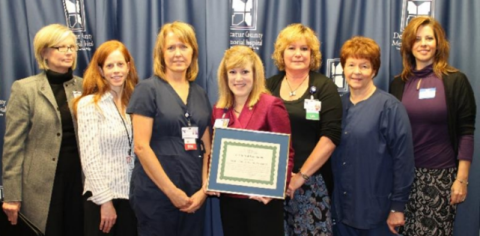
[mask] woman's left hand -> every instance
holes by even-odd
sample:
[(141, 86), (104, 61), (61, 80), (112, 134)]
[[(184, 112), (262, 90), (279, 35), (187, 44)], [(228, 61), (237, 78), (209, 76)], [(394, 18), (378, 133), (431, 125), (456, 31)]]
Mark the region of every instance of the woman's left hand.
[(202, 188), (199, 190), (194, 194), (190, 197), (191, 203), (188, 207), (184, 208), (181, 208), (180, 211), (188, 213), (193, 213), (201, 207), (205, 201), (207, 196), (205, 193), (203, 188)]
[(286, 194), (288, 197), (293, 198), (295, 191), (299, 188), (305, 183), (305, 179), (299, 174), (296, 174), (292, 172), (292, 177), (290, 181), (289, 185), (287, 189)]
[(259, 201), (260, 202), (264, 204), (265, 205), (266, 205), (273, 199), (266, 197), (254, 196), (250, 196), (250, 199)]
[(464, 201), (465, 201), (467, 194), (467, 184), (466, 182), (462, 182), (458, 180), (455, 180), (451, 188), (451, 195), (450, 204), (456, 204), (461, 203)]

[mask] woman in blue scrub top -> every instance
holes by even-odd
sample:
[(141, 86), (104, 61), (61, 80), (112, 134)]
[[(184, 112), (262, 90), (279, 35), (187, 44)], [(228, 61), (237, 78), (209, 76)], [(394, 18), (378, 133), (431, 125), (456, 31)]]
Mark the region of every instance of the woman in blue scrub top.
[(199, 86), (193, 82), (198, 74), (198, 47), (193, 27), (185, 23), (179, 22), (172, 22), (164, 25), (157, 37), (154, 54), (154, 76), (142, 81), (136, 86), (126, 113), (132, 114), (132, 118), (134, 134), (134, 149), (138, 158), (132, 175), (131, 198), (131, 203), (138, 219), (138, 235), (167, 235), (171, 236), (190, 235), (203, 235), (205, 208), (203, 206), (206, 196), (202, 189), (203, 184), (206, 180), (208, 157), (210, 149), (210, 136), (209, 127), (211, 108), (205, 91)]
[(347, 236), (385, 236), (397, 234), (397, 228), (405, 223), (403, 211), (407, 202), (414, 176), (413, 144), (410, 124), (406, 111), (401, 102), (391, 95), (377, 88), (373, 83), (373, 79), (378, 73), (380, 66), (380, 47), (373, 39), (362, 37), (354, 37), (346, 42), (341, 49), (341, 62), (350, 91), (342, 97), (343, 116), (342, 121), (342, 135), (340, 144), (336, 149), (332, 158), (332, 164), (334, 177), (333, 208), (333, 217), (336, 221), (334, 228), (334, 235)]

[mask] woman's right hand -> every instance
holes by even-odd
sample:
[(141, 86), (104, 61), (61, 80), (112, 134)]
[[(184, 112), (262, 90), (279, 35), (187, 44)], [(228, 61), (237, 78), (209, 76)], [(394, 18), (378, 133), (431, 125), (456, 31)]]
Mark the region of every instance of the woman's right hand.
[(4, 202), (2, 207), (4, 211), (8, 218), (8, 219), (12, 225), (16, 225), (17, 224), (18, 214), (19, 211), (21, 206), (21, 202), (19, 201), (16, 201), (12, 202)]
[(169, 194), (167, 194), (167, 195), (176, 208), (183, 209), (188, 207), (192, 204), (192, 200), (187, 196), (185, 192), (178, 188), (176, 188)]

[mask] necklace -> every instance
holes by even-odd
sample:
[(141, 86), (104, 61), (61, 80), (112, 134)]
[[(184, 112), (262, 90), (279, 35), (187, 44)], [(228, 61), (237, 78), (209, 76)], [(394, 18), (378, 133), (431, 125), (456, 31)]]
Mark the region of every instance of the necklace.
[(238, 114), (242, 113), (238, 111), (236, 111), (238, 110), (233, 109), (234, 112)]
[(293, 90), (286, 76), (285, 75), (285, 79), (289, 88), (290, 91), (289, 94), (290, 97), (296, 96), (296, 91), (299, 89), (309, 76), (308, 74), (307, 74), (302, 81), (297, 87), (295, 90)]

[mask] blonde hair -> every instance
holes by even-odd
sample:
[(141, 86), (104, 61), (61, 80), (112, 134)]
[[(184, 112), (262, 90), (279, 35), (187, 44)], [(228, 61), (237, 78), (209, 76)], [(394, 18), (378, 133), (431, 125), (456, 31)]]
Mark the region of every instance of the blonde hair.
[(314, 71), (319, 69), (321, 65), (321, 61), (320, 42), (312, 29), (299, 23), (294, 23), (296, 24), (291, 24), (282, 30), (279, 34), (275, 43), (275, 49), (272, 58), (275, 64), (280, 71), (285, 71), (285, 64), (283, 56), (286, 48), (292, 43), (300, 40), (305, 39), (310, 50), (310, 64), (309, 66), (310, 70)]
[(259, 100), (262, 93), (269, 93), (265, 85), (264, 67), (260, 58), (252, 49), (246, 46), (234, 46), (226, 51), (218, 69), (218, 75), (219, 97), (216, 107), (219, 108), (228, 108), (233, 106), (234, 102), (234, 95), (231, 91), (228, 85), (228, 69), (244, 67), (251, 64), (253, 72), (253, 88), (249, 95), (249, 101), (248, 106), (253, 107)]
[(422, 26), (430, 26), (434, 33), (435, 40), (437, 45), (433, 63), (433, 71), (438, 78), (442, 78), (442, 74), (459, 71), (448, 64), (449, 52), (450, 47), (445, 35), (445, 32), (439, 22), (434, 19), (434, 18), (426, 16), (419, 16), (412, 19), (404, 30), (402, 37), (402, 43), (400, 51), (402, 56), (403, 69), (401, 73), (401, 77), (403, 81), (407, 81), (409, 77), (413, 75), (413, 70), (416, 64), (416, 60), (413, 54), (412, 49), (415, 42), (418, 29)]
[[(59, 24), (50, 24), (40, 29), (36, 34), (34, 38), (34, 43), (33, 41), (35, 57), (40, 69), (47, 70), (49, 69), (47, 62), (43, 55), (46, 49), (57, 45), (64, 40), (70, 37), (76, 43), (76, 37), (71, 30), (67, 27), (63, 25)], [(72, 70), (76, 69), (77, 59), (76, 55), (73, 59)], [(75, 48), (77, 46), (75, 43)]]
[(133, 92), (135, 86), (138, 82), (138, 77), (135, 66), (134, 60), (125, 45), (120, 42), (115, 40), (111, 40), (100, 45), (93, 56), (91, 61), (84, 74), (83, 87), (82, 95), (74, 100), (74, 114), (76, 117), (77, 111), (77, 105), (80, 99), (90, 94), (94, 94), (94, 103), (97, 104), (101, 97), (106, 93), (110, 91), (110, 87), (108, 83), (101, 73), (100, 68), (102, 69), (106, 60), (111, 53), (118, 51), (122, 54), (127, 64), (129, 64), (129, 72), (125, 81), (121, 99), (122, 105), (126, 107)]
[(165, 60), (164, 56), (164, 52), (167, 34), (171, 32), (178, 37), (180, 41), (187, 44), (191, 47), (193, 52), (191, 64), (187, 70), (186, 77), (187, 81), (193, 81), (195, 80), (199, 70), (198, 65), (198, 46), (194, 30), (192, 26), (188, 24), (183, 22), (176, 21), (174, 22), (165, 24), (162, 28), (157, 36), (157, 38), (153, 54), (153, 62), (154, 60), (153, 68), (154, 74), (164, 79), (165, 78), (166, 68)]

